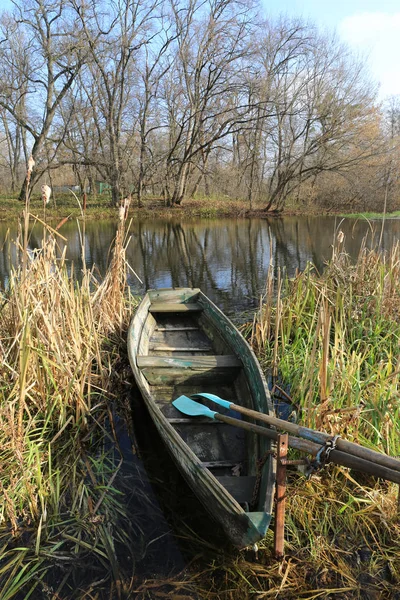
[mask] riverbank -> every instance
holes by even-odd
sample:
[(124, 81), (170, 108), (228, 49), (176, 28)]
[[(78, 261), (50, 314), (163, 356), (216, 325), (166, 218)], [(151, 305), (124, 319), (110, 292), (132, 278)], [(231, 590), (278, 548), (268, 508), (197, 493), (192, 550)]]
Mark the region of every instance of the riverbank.
[[(356, 263), (351, 262), (340, 243), (324, 274), (319, 276), (312, 266), (292, 280), (274, 280), (272, 270), (267, 283), (267, 291), (255, 320), (246, 328), (247, 334), (266, 372), (274, 374), (275, 401), (287, 401), (290, 395), (296, 420), (301, 424), (325, 430), (394, 456), (400, 456), (400, 374), (398, 352), (400, 336), (399, 309), (400, 247), (396, 246), (384, 257), (378, 252), (363, 247)], [(272, 557), (272, 530), (260, 545), (257, 560), (249, 554), (218, 551), (207, 538), (192, 538), (192, 544), (200, 555), (189, 571), (171, 581), (147, 580), (139, 589), (143, 600), (148, 586), (162, 595), (172, 588), (183, 597), (235, 600), (254, 598), (278, 598), (282, 600), (315, 599), (397, 599), (400, 588), (400, 527), (398, 513), (398, 486), (329, 464), (308, 480), (294, 468), (290, 469), (288, 483), (285, 559), (280, 563)], [(182, 536), (191, 536), (183, 529)]]
[[(235, 217), (247, 216), (249, 212), (245, 202), (240, 200), (220, 199), (189, 199), (181, 206), (167, 207), (163, 199), (159, 198), (146, 198), (140, 208), (132, 202), (130, 206), (128, 216), (133, 218), (150, 219), (159, 218), (168, 219), (213, 218), (230, 216)], [(32, 215), (49, 221), (60, 220), (67, 217), (71, 219), (82, 219), (83, 212), (86, 220), (118, 218), (118, 208), (112, 206), (110, 199), (106, 197), (88, 198), (84, 209), (81, 199), (77, 200), (72, 194), (59, 197), (56, 201), (51, 200), (44, 211), (42, 199), (35, 197), (31, 198), (30, 209)], [(0, 221), (14, 220), (22, 215), (24, 205), (16, 199), (0, 198)]]
[[(168, 207), (162, 198), (145, 198), (140, 208), (132, 201), (129, 211), (129, 217), (144, 219), (156, 218), (171, 219), (211, 218), (230, 217), (277, 218), (287, 216), (312, 216), (335, 215), (346, 218), (354, 218), (375, 219), (400, 217), (400, 210), (386, 215), (382, 213), (344, 213), (332, 210), (324, 210), (309, 206), (298, 207), (290, 204), (281, 211), (264, 212), (264, 204), (254, 205), (250, 211), (248, 202), (238, 199), (215, 197), (217, 198), (200, 198), (188, 199), (180, 206)], [(59, 195), (56, 200), (52, 198), (44, 211), (42, 198), (35, 196), (31, 199), (30, 210), (32, 214), (48, 221), (59, 221), (64, 218), (75, 219), (82, 219), (83, 207), (74, 195), (70, 194)], [(107, 197), (99, 196), (95, 198), (88, 197), (84, 211), (86, 220), (118, 218), (118, 209), (111, 205), (111, 200)], [(0, 196), (0, 221), (12, 221), (22, 216), (23, 204), (15, 198)]]
[[(12, 275), (9, 290), (0, 297), (0, 356), (2, 383), (0, 390), (1, 510), (0, 536), (3, 550), (0, 573), (1, 599), (22, 598), (87, 599), (172, 597), (231, 600), (274, 597), (283, 600), (303, 598), (356, 599), (395, 598), (400, 586), (400, 529), (397, 511), (397, 486), (330, 466), (307, 480), (294, 469), (289, 474), (285, 561), (278, 563), (272, 557), (272, 529), (260, 546), (258, 556), (220, 546), (199, 523), (200, 518), (180, 497), (177, 511), (176, 488), (165, 471), (158, 487), (171, 504), (164, 514), (170, 519), (186, 562), (179, 574), (160, 576), (157, 566), (143, 577), (136, 567), (163, 543), (156, 525), (150, 539), (143, 536), (143, 512), (132, 500), (134, 479), (118, 477), (129, 461), (118, 434), (118, 422), (124, 421), (128, 432), (131, 426), (130, 404), (132, 378), (126, 354), (126, 329), (136, 301), (126, 296), (124, 230), (121, 224), (109, 271), (100, 284), (86, 268), (81, 285), (75, 283), (48, 230), (46, 245), (34, 260), (26, 258), (25, 267)], [(400, 454), (399, 286), (400, 252), (397, 246), (386, 257), (364, 248), (354, 265), (339, 244), (325, 273), (319, 277), (311, 266), (291, 281), (275, 281), (271, 271), (267, 291), (254, 324), (245, 329), (266, 372), (276, 369), (277, 384), (292, 398), (299, 423), (320, 427), (396, 456)], [(142, 493), (142, 505), (148, 505), (148, 497)], [(273, 303), (273, 285), (279, 294)]]

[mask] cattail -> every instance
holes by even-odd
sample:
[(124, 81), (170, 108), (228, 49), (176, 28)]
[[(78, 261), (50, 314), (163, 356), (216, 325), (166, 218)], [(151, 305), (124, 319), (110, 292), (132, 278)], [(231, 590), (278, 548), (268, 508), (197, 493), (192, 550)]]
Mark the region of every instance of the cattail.
[(130, 196), (123, 199), (122, 204), (119, 208), (119, 218), (122, 222), (123, 221), (127, 218), (128, 214), (128, 212), (131, 200)]
[(35, 160), (33, 159), (32, 154), (28, 160), (28, 172), (29, 174), (32, 173), (33, 168), (35, 164)]
[(125, 197), (124, 206), (125, 211), (124, 216), (124, 218), (127, 219), (128, 215), (129, 208), (131, 201), (131, 195), (129, 195), (126, 199)]
[(27, 184), (29, 185), (33, 168), (35, 164), (35, 161), (31, 155), (29, 159), (28, 160), (28, 167), (26, 179), (27, 179)]
[(47, 205), (49, 203), (51, 194), (51, 187), (46, 184), (45, 184), (41, 186), (41, 190), (42, 198), (44, 205)]

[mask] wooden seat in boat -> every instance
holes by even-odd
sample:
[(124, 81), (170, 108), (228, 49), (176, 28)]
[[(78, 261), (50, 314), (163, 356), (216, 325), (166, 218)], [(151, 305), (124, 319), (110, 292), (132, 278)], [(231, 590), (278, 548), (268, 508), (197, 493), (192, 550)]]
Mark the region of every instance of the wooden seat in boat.
[(173, 313), (196, 312), (200, 312), (204, 309), (199, 304), (194, 302), (185, 304), (177, 303), (159, 302), (161, 303), (152, 303), (148, 309), (150, 313)]
[(180, 356), (175, 354), (174, 355), (162, 356), (151, 355), (137, 356), (137, 365), (141, 370), (149, 383), (154, 385), (161, 384), (165, 385), (177, 383), (181, 383), (189, 379), (193, 382), (195, 381), (199, 384), (205, 380), (212, 378), (217, 382), (228, 378), (233, 379), (236, 377), (242, 366), (241, 362), (235, 355), (184, 355)]

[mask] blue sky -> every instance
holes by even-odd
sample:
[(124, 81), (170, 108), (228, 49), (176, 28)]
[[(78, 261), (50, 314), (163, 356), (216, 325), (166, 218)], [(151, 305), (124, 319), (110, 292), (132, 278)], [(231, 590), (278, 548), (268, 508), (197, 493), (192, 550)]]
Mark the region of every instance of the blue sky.
[[(323, 28), (335, 29), (342, 40), (348, 43), (354, 50), (367, 58), (369, 66), (373, 79), (380, 84), (379, 98), (384, 98), (390, 95), (400, 94), (400, 0), (261, 0), (267, 14), (274, 16), (283, 13), (294, 16), (302, 16), (315, 22)], [(0, 0), (0, 10), (11, 7), (11, 0)]]
[(400, 94), (400, 0), (262, 0), (268, 14), (275, 15), (283, 12), (289, 15), (296, 15), (311, 19), (320, 26), (336, 30), (342, 40), (349, 44), (354, 50), (367, 58), (372, 78), (380, 84), (379, 97), (383, 99), (390, 95)]

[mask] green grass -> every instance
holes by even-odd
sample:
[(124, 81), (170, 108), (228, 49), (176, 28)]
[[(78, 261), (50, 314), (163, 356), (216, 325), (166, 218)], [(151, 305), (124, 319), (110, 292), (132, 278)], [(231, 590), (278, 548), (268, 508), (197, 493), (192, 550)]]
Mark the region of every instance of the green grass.
[[(284, 278), (275, 283), (270, 272), (267, 294), (262, 302), (250, 336), (263, 366), (275, 375), (276, 383), (290, 391), (301, 424), (342, 436), (375, 450), (400, 457), (400, 314), (400, 247), (397, 243), (387, 255), (362, 247), (357, 261), (354, 265), (342, 247), (336, 248), (333, 258), (321, 277), (312, 265), (292, 280)], [(331, 468), (307, 482), (297, 477), (289, 490), (287, 539), (290, 552), (300, 553), (308, 569), (312, 569), (321, 590), (319, 597), (329, 597), (329, 587), (348, 588), (346, 598), (363, 598), (368, 586), (360, 584), (360, 572), (381, 598), (391, 598), (391, 585), (400, 586), (400, 529), (397, 512), (398, 486), (337, 467)], [(374, 558), (365, 565), (352, 559), (364, 549)], [(388, 564), (392, 573), (389, 579), (384, 574)], [(317, 573), (324, 573), (324, 564), (328, 569), (322, 579)], [(274, 288), (278, 296), (274, 301)]]
[(384, 214), (384, 213), (367, 212), (353, 213), (345, 213), (338, 215), (345, 218), (351, 218), (358, 219), (363, 218), (368, 220), (369, 219), (395, 218), (400, 217), (400, 211), (394, 211), (389, 213)]
[(400, 380), (400, 366), (398, 352), (400, 337), (399, 304), (400, 250), (397, 245), (384, 258), (377, 252), (363, 249), (355, 266), (344, 252), (339, 253), (319, 278), (311, 265), (293, 281), (283, 280), (276, 307), (266, 297), (253, 332), (253, 339), (264, 365), (275, 365), (275, 373), (292, 389), (293, 399), (300, 408), (302, 417), (308, 426), (321, 427), (337, 432), (345, 430), (348, 436), (392, 455), (400, 455), (400, 409), (398, 399)]
[[(56, 202), (52, 199), (44, 212), (42, 199), (35, 195), (31, 198), (30, 205), (30, 211), (32, 215), (39, 216), (42, 220), (46, 214), (46, 220), (56, 219), (60, 220), (65, 217), (82, 219), (82, 213), (81, 208), (72, 193), (58, 196)], [(108, 218), (117, 216), (117, 209), (113, 207), (109, 197), (105, 196), (100, 196), (88, 199), (85, 219), (98, 218)], [(21, 216), (25, 204), (16, 198), (11, 198), (4, 195), (0, 197), (0, 219), (5, 221), (12, 220)]]

